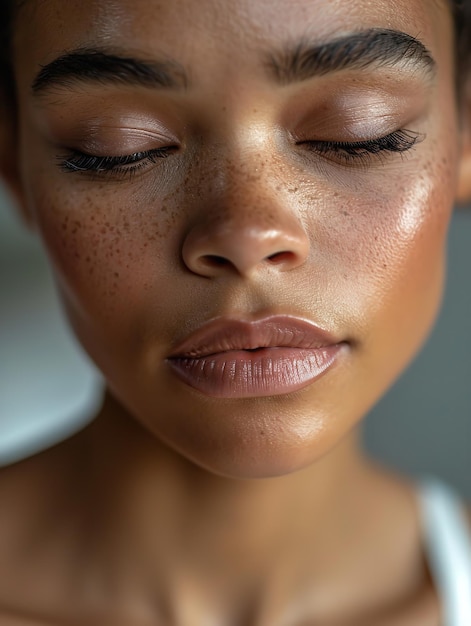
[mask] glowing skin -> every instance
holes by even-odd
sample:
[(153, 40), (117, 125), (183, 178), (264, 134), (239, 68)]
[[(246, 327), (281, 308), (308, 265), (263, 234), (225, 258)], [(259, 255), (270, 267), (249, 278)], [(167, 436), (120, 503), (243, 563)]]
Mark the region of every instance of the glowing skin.
[[(442, 287), (444, 242), (456, 185), (457, 138), (450, 35), (437, 37), (436, 20), (444, 11), (417, 1), (408, 11), (391, 13), (381, 5), (365, 14), (361, 2), (307, 3), (234, 3), (229, 13), (210, 1), (195, 16), (187, 3), (145, 10), (146, 3), (91, 3), (84, 11), (49, 2), (31, 11), (31, 20), (21, 28), (17, 39), (22, 141), (22, 183), (28, 191), (27, 208), (42, 234), (54, 264), (69, 317), (83, 345), (103, 371), (115, 396), (154, 434), (192, 460), (216, 472), (236, 476), (271, 476), (299, 468), (322, 456), (357, 422), (407, 363), (425, 337), (436, 314)], [(226, 401), (220, 418), (221, 405), (180, 383), (165, 364), (175, 344), (213, 318), (252, 319), (275, 314), (305, 317), (349, 344), (349, 349), (327, 375), (295, 395), (249, 401)], [(440, 62), (436, 78), (414, 64), (341, 71), (282, 86), (267, 72), (266, 55), (304, 40), (323, 43), (361, 30), (391, 28), (410, 34), (420, 32), (422, 42)], [(91, 82), (51, 86), (31, 97), (31, 86), (39, 70), (69, 49), (94, 47), (145, 60), (168, 59), (187, 73), (187, 88), (170, 89)], [(405, 128), (421, 140), (408, 152), (371, 154), (345, 163), (333, 153), (322, 156), (304, 146), (303, 141), (364, 141), (381, 137)], [(132, 175), (107, 171), (91, 175), (58, 167), (72, 149), (100, 156), (117, 156), (169, 147), (168, 157), (153, 159)], [(45, 32), (54, 26), (58, 34), (51, 43)]]
[[(297, 494), (316, 493), (310, 513), (318, 531), (329, 529), (326, 502), (336, 502), (326, 485), (339, 485), (362, 466), (345, 437), (406, 366), (424, 340), (438, 311), (443, 285), (445, 239), (457, 187), (460, 152), (454, 81), (452, 23), (444, 3), (427, 1), (305, 0), (175, 0), (170, 3), (147, 0), (84, 0), (78, 4), (47, 0), (28, 4), (20, 14), (15, 37), (15, 66), (19, 97), (20, 177), (10, 177), (29, 221), (44, 240), (72, 328), (105, 376), (112, 396), (90, 437), (114, 449), (120, 433), (129, 433), (129, 449), (167, 469), (191, 461), (178, 471), (214, 488), (215, 475), (241, 480), (285, 475), (266, 502), (285, 502), (292, 483)], [(191, 385), (168, 364), (178, 347), (208, 323), (251, 326), (274, 316), (306, 320), (332, 337), (325, 371), (295, 390), (272, 378), (266, 394), (253, 386), (231, 398), (225, 384)], [(302, 42), (324, 44), (376, 29), (417, 36), (430, 59), (351, 67), (293, 81), (277, 79), (268, 62)], [(175, 85), (127, 84), (124, 80), (95, 79), (39, 81), (41, 69), (67, 53), (88, 50), (150, 63), (165, 62), (175, 76)], [(324, 479), (311, 468), (310, 478), (288, 480), (287, 474), (323, 463)], [(393, 502), (408, 510), (402, 491), (388, 483)], [(268, 538), (254, 532), (254, 546), (269, 546)], [(266, 504), (265, 514), (282, 519), (283, 512)], [(240, 332), (228, 349), (240, 349)], [(252, 365), (261, 358), (237, 354)], [(118, 454), (130, 465), (125, 445)], [(226, 363), (217, 344), (221, 372)], [(132, 419), (145, 428), (137, 435)], [(303, 615), (324, 615), (305, 608)], [(416, 543), (414, 572), (419, 572)], [(406, 581), (397, 567), (397, 580)], [(266, 533), (276, 543), (279, 535)], [(312, 583), (312, 572), (302, 580)]]

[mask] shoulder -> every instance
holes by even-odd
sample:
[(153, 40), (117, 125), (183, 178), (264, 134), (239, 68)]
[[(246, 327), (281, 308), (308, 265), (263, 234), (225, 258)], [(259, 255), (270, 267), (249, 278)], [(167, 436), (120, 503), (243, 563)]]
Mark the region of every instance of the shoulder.
[(29, 500), (31, 493), (25, 487), (28, 483), (24, 465), (20, 463), (0, 469), (0, 500), (3, 504), (0, 508), (0, 552), (2, 556), (0, 568), (0, 626), (39, 626), (41, 622), (36, 622), (29, 617), (17, 612), (18, 600), (24, 588), (21, 582), (27, 564), (25, 560), (26, 554), (29, 550), (31, 533), (28, 529), (35, 520), (33, 509)]
[(4, 612), (0, 606), (0, 626), (59, 626), (59, 624), (53, 624), (49, 621), (47, 622), (42, 620), (38, 621), (37, 619), (19, 615), (15, 615), (9, 612)]
[(51, 455), (42, 454), (0, 469), (0, 554), (2, 555), (0, 565), (0, 626), (60, 626), (49, 620), (40, 620), (41, 611), (36, 611), (32, 607), (42, 607), (48, 592), (48, 583), (56, 569), (53, 550), (48, 548), (55, 545), (50, 537), (54, 535), (54, 520), (61, 520), (58, 510), (61, 500), (57, 485), (62, 473), (57, 470), (53, 473), (50, 460), (55, 454)]

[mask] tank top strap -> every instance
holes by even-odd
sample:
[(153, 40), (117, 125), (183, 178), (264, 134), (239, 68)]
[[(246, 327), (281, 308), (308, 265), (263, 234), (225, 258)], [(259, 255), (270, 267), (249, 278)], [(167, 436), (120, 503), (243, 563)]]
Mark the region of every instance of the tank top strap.
[(471, 626), (471, 534), (464, 507), (459, 497), (450, 487), (435, 479), (422, 479), (418, 485), (418, 493), (425, 550), (432, 576), (437, 587), (444, 613), (444, 626)]

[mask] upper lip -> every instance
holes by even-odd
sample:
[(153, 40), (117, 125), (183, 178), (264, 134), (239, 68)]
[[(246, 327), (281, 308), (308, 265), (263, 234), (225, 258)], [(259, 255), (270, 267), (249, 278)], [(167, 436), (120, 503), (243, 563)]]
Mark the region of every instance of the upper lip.
[(333, 334), (321, 328), (309, 320), (297, 317), (282, 315), (275, 315), (251, 321), (237, 319), (219, 318), (210, 321), (204, 324), (175, 346), (168, 358), (201, 358), (223, 352), (239, 350), (253, 350), (264, 348), (286, 347), (304, 349), (313, 349), (325, 347), (342, 343)]

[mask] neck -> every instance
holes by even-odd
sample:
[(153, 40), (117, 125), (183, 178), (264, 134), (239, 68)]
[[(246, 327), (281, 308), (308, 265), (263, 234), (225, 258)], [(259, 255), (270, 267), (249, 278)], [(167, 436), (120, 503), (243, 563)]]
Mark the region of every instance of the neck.
[(181, 597), (198, 596), (198, 602), (213, 606), (219, 604), (241, 606), (242, 600), (258, 589), (258, 596), (269, 596), (281, 603), (299, 582), (309, 576), (309, 586), (325, 583), (332, 568), (332, 556), (351, 541), (351, 526), (367, 529), (363, 516), (372, 503), (370, 496), (375, 473), (359, 452), (357, 432), (349, 435), (330, 453), (307, 469), (279, 478), (251, 480), (233, 480), (212, 475), (188, 461), (159, 442), (124, 411), (111, 397), (107, 397), (101, 413), (95, 421), (82, 435), (88, 470), (88, 486), (82, 508), (90, 513), (84, 524), (84, 549), (91, 555), (103, 577), (112, 572), (121, 597), (125, 596), (123, 589), (139, 589), (140, 603), (146, 603), (144, 596), (162, 596), (162, 604), (173, 607), (171, 611), (175, 622), (175, 606), (182, 607)]

